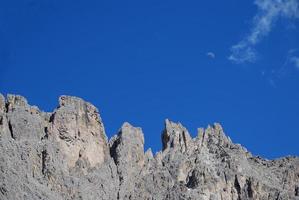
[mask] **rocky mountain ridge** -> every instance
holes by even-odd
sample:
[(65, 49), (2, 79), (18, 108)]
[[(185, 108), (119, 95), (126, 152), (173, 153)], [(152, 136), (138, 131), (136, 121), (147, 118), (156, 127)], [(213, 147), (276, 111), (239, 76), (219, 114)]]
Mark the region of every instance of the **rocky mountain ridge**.
[(150, 200), (175, 199), (226, 200), (236, 200), (255, 199), (268, 200), (299, 199), (299, 157), (289, 157), (273, 160), (268, 160), (254, 156), (243, 147), (232, 142), (230, 138), (226, 136), (220, 124), (215, 124), (205, 129), (198, 129), (198, 136), (193, 138), (182, 124), (166, 120), (161, 137), (163, 149), (154, 156), (150, 149), (144, 152), (144, 138), (141, 128), (135, 127), (125, 122), (117, 134), (108, 141), (102, 120), (96, 107), (80, 98), (68, 96), (60, 96), (58, 107), (51, 113), (42, 112), (35, 106), (31, 106), (24, 97), (17, 95), (9, 95), (5, 98), (0, 93), (0, 199), (88, 199), (146, 199)]

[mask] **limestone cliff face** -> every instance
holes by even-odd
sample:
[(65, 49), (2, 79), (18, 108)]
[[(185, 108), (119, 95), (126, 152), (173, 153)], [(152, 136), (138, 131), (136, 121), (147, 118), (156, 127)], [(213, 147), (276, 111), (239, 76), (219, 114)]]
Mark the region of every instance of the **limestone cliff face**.
[(69, 168), (74, 167), (79, 159), (83, 159), (89, 163), (90, 167), (93, 167), (98, 164), (102, 164), (109, 153), (108, 146), (103, 124), (98, 114), (98, 110), (92, 105), (78, 98), (65, 96), (61, 96), (59, 99), (59, 106), (51, 116), (48, 132), (49, 136), (53, 137), (60, 144), (60, 148), (64, 155), (64, 158), (67, 162)]
[(247, 200), (251, 199), (268, 200), (299, 199), (299, 157), (289, 157), (273, 160), (268, 160), (254, 156), (243, 147), (234, 143), (225, 134), (220, 124), (214, 124), (206, 129), (198, 128), (198, 137), (192, 138), (185, 127), (181, 124), (166, 120), (164, 129), (161, 136), (163, 149), (154, 156), (150, 149), (144, 152), (144, 138), (141, 128), (134, 127), (128, 123), (124, 123), (116, 135), (108, 141), (105, 133), (104, 126), (97, 109), (91, 104), (77, 97), (63, 96), (59, 97), (59, 104), (52, 114), (40, 111), (36, 106), (31, 106), (24, 97), (16, 95), (9, 95), (5, 98), (0, 94), (0, 199), (31, 199), (133, 199), (148, 199), (152, 200), (173, 199), (225, 200)]

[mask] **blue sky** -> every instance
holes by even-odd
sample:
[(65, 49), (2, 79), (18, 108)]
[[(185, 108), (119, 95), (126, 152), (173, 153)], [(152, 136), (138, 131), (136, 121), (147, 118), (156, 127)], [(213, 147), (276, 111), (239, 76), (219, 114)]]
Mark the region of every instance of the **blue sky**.
[(299, 155), (299, 129), (299, 4), (298, 0), (190, 1), (106, 1), (90, 0), (86, 1), (48, 0), (2, 0), (0, 4), (0, 93), (14, 93), (24, 95), (31, 104), (38, 105), (42, 110), (51, 111), (56, 107), (58, 96), (64, 94), (78, 96), (91, 102), (99, 108), (109, 137), (115, 134), (125, 120), (144, 129), (146, 148), (151, 147), (155, 152), (161, 148), (160, 134), (163, 128), (164, 119), (168, 118), (174, 121), (180, 121), (195, 136), (197, 127), (204, 127), (215, 122), (220, 122), (229, 136), (237, 143), (241, 143), (254, 154), (270, 158), (274, 158), (286, 155)]

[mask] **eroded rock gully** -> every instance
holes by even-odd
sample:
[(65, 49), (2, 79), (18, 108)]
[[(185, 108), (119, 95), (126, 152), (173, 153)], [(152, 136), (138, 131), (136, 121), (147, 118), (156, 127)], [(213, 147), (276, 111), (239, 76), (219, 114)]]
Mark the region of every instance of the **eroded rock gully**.
[(254, 156), (240, 145), (234, 143), (225, 134), (220, 124), (215, 124), (205, 129), (198, 129), (198, 137), (192, 138), (185, 127), (181, 124), (166, 120), (164, 129), (161, 134), (163, 150), (153, 155), (150, 149), (144, 152), (144, 138), (141, 128), (134, 127), (128, 123), (124, 123), (117, 134), (108, 141), (105, 133), (104, 126), (97, 108), (77, 97), (63, 96), (59, 97), (59, 104), (52, 114), (40, 111), (36, 106), (29, 105), (24, 97), (17, 95), (9, 95), (5, 98), (0, 94), (0, 200), (37, 199), (110, 199), (146, 199), (150, 200), (169, 199), (236, 200), (256, 199), (265, 200), (299, 199), (299, 157), (289, 157), (273, 160), (268, 160)]

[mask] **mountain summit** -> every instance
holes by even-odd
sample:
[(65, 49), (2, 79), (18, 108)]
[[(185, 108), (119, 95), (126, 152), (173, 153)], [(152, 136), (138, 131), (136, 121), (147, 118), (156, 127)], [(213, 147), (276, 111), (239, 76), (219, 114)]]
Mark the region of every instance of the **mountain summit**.
[(65, 96), (60, 96), (58, 107), (51, 113), (42, 112), (35, 106), (31, 106), (23, 96), (8, 94), (6, 98), (0, 94), (0, 200), (38, 199), (51, 200), (74, 199), (83, 200), (95, 199), (104, 200), (128, 199), (135, 200), (139, 199), (156, 200), (168, 199), (231, 200), (285, 200), (290, 199), (299, 200), (299, 157), (289, 157), (273, 160), (269, 160), (254, 156), (239, 144), (234, 144), (224, 131), (220, 124), (214, 124), (206, 129), (198, 128), (198, 136), (193, 138), (182, 124), (173, 122), (167, 119), (161, 137), (163, 149), (154, 155), (150, 149), (144, 152), (144, 136), (141, 129), (125, 122), (116, 135), (109, 140), (106, 135), (103, 123), (97, 108), (91, 104), (77, 97)]

